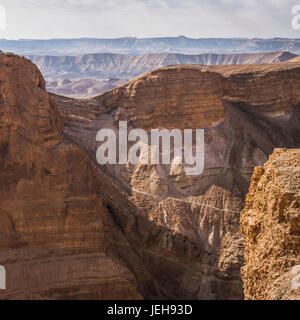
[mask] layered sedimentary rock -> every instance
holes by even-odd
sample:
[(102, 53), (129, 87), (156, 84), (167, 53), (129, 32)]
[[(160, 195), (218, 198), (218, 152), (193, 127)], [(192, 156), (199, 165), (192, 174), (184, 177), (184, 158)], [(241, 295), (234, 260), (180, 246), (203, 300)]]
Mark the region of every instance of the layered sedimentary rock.
[[(94, 164), (95, 171), (104, 175), (108, 181), (114, 182), (114, 190), (99, 189), (102, 196), (108, 204), (116, 222), (134, 250), (142, 260), (147, 271), (158, 281), (161, 297), (167, 298), (222, 299), (243, 299), (243, 287), (239, 271), (243, 263), (243, 239), (239, 225), (239, 219), (254, 167), (258, 165), (263, 165), (276, 147), (299, 147), (300, 64), (296, 63), (244, 66), (226, 66), (208, 67), (191, 65), (168, 67), (144, 74), (112, 91), (90, 100), (76, 100), (58, 96), (53, 96), (64, 118), (66, 135), (84, 149)], [(141, 128), (147, 130), (158, 128), (205, 129), (205, 172), (199, 176), (185, 176), (184, 167), (173, 162), (171, 165), (98, 165), (95, 158), (98, 145), (95, 140), (97, 131), (103, 128), (113, 128), (117, 133), (119, 120), (127, 120), (129, 128)], [(153, 291), (143, 292), (146, 298), (153, 298)], [(126, 253), (115, 249), (119, 256), (126, 260)], [(131, 215), (124, 211), (124, 203), (130, 209)]]
[(245, 239), (245, 265), (242, 270), (246, 299), (300, 299), (300, 283), (299, 279), (300, 269), (300, 150), (276, 149), (264, 167), (256, 167), (252, 179), (251, 186), (247, 195), (245, 208), (241, 214), (241, 225)]
[(289, 52), (266, 52), (268, 53), (236, 54), (213, 54), (209, 53), (205, 54), (187, 55), (172, 53), (149, 54), (137, 55), (136, 56), (111, 53), (105, 53), (85, 54), (77, 56), (28, 56), (40, 69), (43, 75), (47, 81), (56, 81), (59, 79), (67, 79), (94, 78), (101, 79), (112, 78), (131, 79), (145, 72), (172, 65), (190, 64), (213, 65), (261, 64), (285, 62), (298, 56)]
[(89, 101), (97, 101), (99, 107), (107, 111), (114, 109), (116, 113), (115, 120), (128, 119), (134, 127), (149, 128), (206, 128), (218, 125), (225, 121), (225, 111), (222, 99), (227, 97), (232, 100), (240, 101), (253, 105), (252, 110), (269, 116), (291, 115), (300, 99), (300, 85), (298, 64), (281, 64), (259, 65), (249, 66), (245, 65), (231, 66), (216, 66), (210, 67), (189, 65), (168, 67), (147, 73), (101, 96), (95, 98)]
[[(93, 99), (77, 100), (49, 94), (45, 91), (45, 83), (38, 69), (27, 60), (10, 54), (0, 54), (0, 160), (0, 262), (7, 270), (7, 290), (0, 293), (2, 298), (57, 299), (157, 298), (164, 299), (243, 299), (243, 287), (240, 272), (243, 262), (244, 248), (239, 219), (254, 167), (263, 165), (276, 147), (299, 147), (300, 66), (298, 62), (255, 66), (205, 67), (191, 65), (165, 68), (145, 74), (112, 91)], [(173, 162), (169, 165), (99, 165), (96, 160), (96, 133), (103, 128), (111, 128), (118, 132), (118, 120), (127, 120), (129, 129), (140, 128), (147, 130), (158, 128), (205, 128), (205, 172), (198, 176), (186, 176), (184, 166)]]
[(61, 117), (49, 94), (45, 90), (45, 83), (38, 69), (28, 60), (9, 54), (1, 53), (0, 58), (0, 264), (6, 268), (6, 290), (0, 290), (0, 299), (137, 299), (141, 297), (135, 277), (124, 263), (110, 255), (108, 248), (112, 238), (121, 232), (108, 227), (110, 219), (107, 207), (97, 190), (97, 184), (89, 158), (82, 150), (62, 134), (63, 125)]

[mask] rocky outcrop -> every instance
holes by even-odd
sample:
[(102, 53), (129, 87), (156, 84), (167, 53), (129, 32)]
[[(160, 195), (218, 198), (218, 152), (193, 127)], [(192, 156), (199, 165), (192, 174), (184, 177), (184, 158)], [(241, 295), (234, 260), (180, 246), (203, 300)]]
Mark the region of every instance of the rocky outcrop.
[(62, 134), (63, 123), (60, 115), (50, 96), (45, 90), (45, 83), (38, 69), (28, 60), (9, 54), (1, 53), (0, 58), (0, 239), (0, 264), (6, 268), (6, 290), (0, 290), (0, 299), (137, 299), (142, 297), (138, 288), (135, 277), (125, 264), (109, 253), (109, 242), (121, 232), (109, 227), (109, 210), (97, 190), (97, 184), (89, 158), (82, 150)]
[(299, 63), (293, 64), (284, 63), (265, 65), (214, 66), (210, 67), (194, 65), (177, 66), (167, 67), (144, 74), (129, 82), (105, 94), (90, 100), (91, 105), (95, 102), (99, 109), (107, 112), (115, 110), (115, 120), (127, 120), (131, 122), (133, 127), (145, 128), (180, 128), (207, 128), (216, 126), (225, 121), (225, 110), (222, 100), (226, 99), (244, 102), (252, 107), (253, 112), (271, 117), (287, 115), (291, 116), (300, 100), (300, 94)]
[(241, 225), (245, 239), (245, 265), (242, 270), (246, 299), (272, 300), (277, 299), (300, 299), (300, 285), (299, 281), (300, 265), (300, 150), (276, 149), (265, 166), (255, 168), (245, 207), (241, 214)]
[[(58, 299), (104, 299), (115, 298), (140, 299), (243, 299), (243, 290), (240, 269), (243, 264), (244, 246), (239, 220), (254, 167), (263, 165), (276, 147), (299, 147), (300, 63), (286, 63), (265, 65), (204, 67), (190, 65), (165, 68), (145, 74), (103, 95), (87, 100), (74, 99), (48, 94), (45, 90), (45, 83), (38, 69), (26, 59), (2, 52), (0, 60), (0, 262), (7, 270), (7, 291), (1, 291), (1, 298)], [(205, 172), (198, 176), (186, 176), (182, 166), (175, 163), (168, 165), (99, 165), (96, 160), (96, 133), (102, 128), (111, 128), (118, 132), (118, 120), (128, 120), (129, 129), (140, 127), (146, 130), (154, 128), (205, 128)]]
[[(204, 67), (191, 65), (168, 67), (147, 73), (101, 96), (87, 100), (75, 100), (57, 96), (53, 96), (63, 116), (65, 125), (64, 133), (85, 150), (94, 163), (95, 172), (102, 173), (113, 182), (115, 190), (119, 190), (117, 198), (114, 191), (101, 188), (101, 195), (109, 205), (117, 224), (123, 231), (130, 244), (141, 258), (148, 272), (158, 281), (161, 297), (168, 298), (218, 299), (243, 299), (243, 287), (239, 271), (243, 263), (243, 238), (239, 225), (239, 219), (254, 167), (258, 165), (263, 165), (276, 147), (299, 147), (300, 63), (283, 63), (269, 65)], [(205, 169), (202, 175), (193, 177), (185, 175), (181, 167), (175, 165), (113, 165), (101, 166), (97, 164), (95, 156), (98, 145), (95, 140), (97, 131), (103, 128), (113, 128), (117, 133), (119, 120), (127, 120), (130, 128), (141, 128), (148, 130), (155, 128), (205, 128)], [(123, 207), (129, 207), (132, 213), (129, 218)], [(152, 292), (143, 292), (147, 298), (152, 298)], [(126, 259), (126, 254), (119, 251), (118, 255)]]

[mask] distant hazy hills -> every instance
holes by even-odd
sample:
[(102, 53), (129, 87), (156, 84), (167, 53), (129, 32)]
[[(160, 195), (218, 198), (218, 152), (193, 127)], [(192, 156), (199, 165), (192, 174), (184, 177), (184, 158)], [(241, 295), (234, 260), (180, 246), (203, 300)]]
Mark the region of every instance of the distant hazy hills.
[(148, 71), (171, 65), (188, 64), (217, 65), (242, 64), (251, 64), (276, 63), (286, 61), (298, 57), (288, 52), (276, 52), (274, 53), (242, 54), (210, 54), (188, 55), (170, 53), (158, 54), (147, 54), (132, 56), (117, 54), (104, 53), (92, 54), (88, 54), (77, 56), (28, 56), (40, 69), (47, 81), (53, 81), (61, 79), (71, 79), (90, 78), (105, 79), (109, 78), (130, 79)]
[(93, 39), (89, 38), (73, 39), (28, 40), (0, 40), (0, 50), (13, 52), (22, 55), (75, 55), (100, 52), (130, 54), (155, 53), (170, 52), (190, 54), (209, 53), (250, 53), (282, 51), (287, 51), (295, 53), (300, 53), (300, 39), (287, 39), (283, 38), (263, 39), (227, 38), (206, 38), (194, 39), (183, 36), (178, 37), (152, 38), (128, 38), (106, 39)]
[(62, 80), (50, 82), (47, 83), (47, 91), (60, 95), (66, 96), (74, 98), (88, 98), (94, 96), (99, 95), (116, 87), (126, 82), (126, 80), (114, 79), (101, 80), (95, 79), (88, 79), (70, 80), (66, 79)]

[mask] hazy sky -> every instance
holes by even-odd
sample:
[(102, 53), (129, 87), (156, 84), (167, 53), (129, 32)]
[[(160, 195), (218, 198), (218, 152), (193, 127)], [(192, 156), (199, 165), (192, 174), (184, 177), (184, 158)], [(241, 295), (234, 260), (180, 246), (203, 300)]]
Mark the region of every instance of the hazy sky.
[(209, 37), (300, 37), (300, 30), (296, 31), (291, 28), (292, 8), (295, 4), (300, 4), (300, 0), (80, 0), (0, 0), (0, 4), (6, 8), (7, 29), (0, 31), (0, 38), (62, 38), (89, 37), (108, 38), (132, 36), (137, 37), (152, 37), (185, 35), (192, 38)]

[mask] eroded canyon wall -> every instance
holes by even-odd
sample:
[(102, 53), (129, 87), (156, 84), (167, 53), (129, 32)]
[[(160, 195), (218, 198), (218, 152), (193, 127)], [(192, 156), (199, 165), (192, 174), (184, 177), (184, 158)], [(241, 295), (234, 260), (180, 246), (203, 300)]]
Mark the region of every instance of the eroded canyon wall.
[[(243, 238), (239, 224), (239, 219), (254, 167), (258, 165), (263, 165), (276, 147), (299, 147), (300, 64), (296, 62), (269, 65), (204, 67), (191, 65), (168, 67), (144, 74), (114, 90), (89, 100), (76, 100), (52, 95), (63, 115), (65, 125), (64, 133), (85, 150), (94, 164), (95, 171), (114, 182), (114, 190), (99, 189), (103, 198), (108, 202), (117, 224), (123, 231), (128, 241), (144, 262), (145, 268), (158, 282), (165, 298), (220, 299), (243, 299), (243, 290), (240, 269), (243, 264)], [(97, 146), (95, 139), (98, 129), (111, 128), (118, 133), (118, 120), (128, 120), (129, 129), (141, 128), (149, 131), (156, 128), (205, 129), (205, 169), (202, 175), (193, 177), (185, 175), (183, 166), (174, 164), (168, 165), (98, 165), (95, 158)], [(132, 213), (129, 217), (120, 201), (125, 201)], [(151, 294), (145, 293), (146, 298), (151, 298)]]
[(45, 90), (45, 83), (38, 69), (30, 61), (11, 54), (1, 53), (0, 58), (0, 264), (6, 268), (6, 290), (0, 290), (0, 299), (105, 299), (114, 298), (118, 299), (141, 298), (135, 278), (125, 265), (115, 260), (107, 254), (106, 250), (115, 229), (108, 230), (102, 221), (107, 221), (108, 210), (97, 191), (95, 178), (89, 158), (82, 150), (63, 135), (63, 123), (60, 115), (50, 96)]

